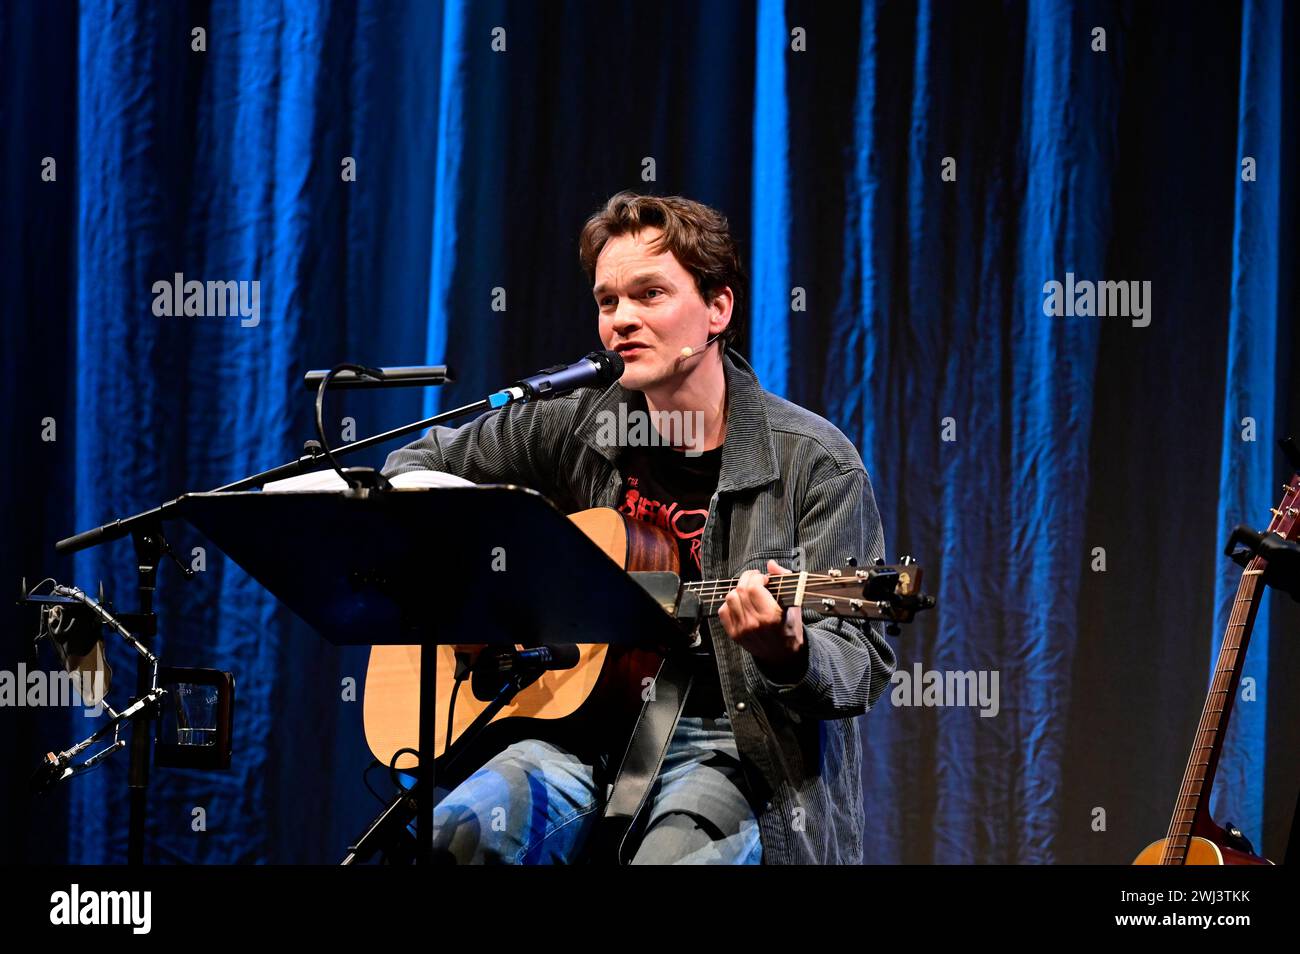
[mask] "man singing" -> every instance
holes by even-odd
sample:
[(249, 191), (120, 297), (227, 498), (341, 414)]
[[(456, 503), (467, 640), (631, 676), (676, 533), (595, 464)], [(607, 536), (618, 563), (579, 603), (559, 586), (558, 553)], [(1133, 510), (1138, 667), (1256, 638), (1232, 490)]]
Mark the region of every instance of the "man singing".
[[(612, 388), (512, 406), (455, 429), (440, 427), (388, 457), (386, 475), (417, 469), (445, 470), (479, 483), (515, 483), (535, 488), (567, 512), (605, 505), (666, 528), (678, 540), (683, 579), (739, 579), (715, 621), (703, 622), (703, 644), (686, 703), (636, 829), (632, 863), (861, 863), (866, 812), (861, 791), (861, 743), (857, 722), (887, 687), (896, 662), (877, 625), (780, 608), (765, 583), (797, 557), (809, 571), (841, 567), (850, 555), (865, 563), (884, 556), (883, 532), (868, 477), (854, 446), (829, 421), (763, 390), (752, 368), (733, 351), (741, 266), (726, 220), (718, 211), (690, 199), (618, 193), (584, 224), (579, 257), (593, 288), (601, 343), (622, 356), (626, 371)], [(441, 856), (463, 863), (551, 863), (580, 861), (601, 816), (614, 753), (532, 738), (509, 746), (447, 795), (435, 809), (435, 847)], [(660, 420), (695, 420), (690, 447), (657, 441), (627, 447), (601, 438), (598, 423), (622, 406)]]

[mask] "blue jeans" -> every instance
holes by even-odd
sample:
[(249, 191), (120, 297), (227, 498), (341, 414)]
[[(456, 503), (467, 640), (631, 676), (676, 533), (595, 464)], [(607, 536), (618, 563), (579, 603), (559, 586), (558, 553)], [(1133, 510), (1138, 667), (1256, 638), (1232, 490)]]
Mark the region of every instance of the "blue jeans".
[[(507, 747), (438, 803), (434, 815), (434, 852), (459, 863), (502, 863), (541, 864), (577, 862), (604, 806), (594, 778), (596, 768), (551, 742), (527, 740)], [(681, 718), (659, 773), (649, 795), (644, 833), (632, 859), (633, 864), (758, 864), (761, 859), (758, 821), (745, 792), (736, 743), (728, 718)]]

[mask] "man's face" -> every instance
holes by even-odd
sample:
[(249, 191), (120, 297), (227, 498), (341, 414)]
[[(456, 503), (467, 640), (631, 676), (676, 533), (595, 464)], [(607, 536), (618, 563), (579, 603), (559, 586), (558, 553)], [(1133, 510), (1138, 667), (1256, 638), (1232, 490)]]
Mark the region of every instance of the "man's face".
[(709, 355), (683, 358), (682, 349), (689, 347), (698, 352), (705, 342), (726, 328), (731, 316), (732, 298), (729, 288), (708, 305), (702, 300), (693, 278), (669, 250), (657, 253), (651, 248), (661, 234), (658, 228), (648, 228), (639, 233), (619, 236), (608, 240), (597, 259), (593, 292), (599, 311), (599, 334), (605, 348), (618, 351), (626, 364), (621, 384), (630, 390), (647, 390), (668, 386), (700, 365)]

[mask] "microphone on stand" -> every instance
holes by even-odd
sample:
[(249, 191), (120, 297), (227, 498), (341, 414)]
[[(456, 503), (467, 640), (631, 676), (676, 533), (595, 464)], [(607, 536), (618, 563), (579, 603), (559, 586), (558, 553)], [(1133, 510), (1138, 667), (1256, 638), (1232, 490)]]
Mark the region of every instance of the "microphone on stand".
[(572, 669), (580, 662), (580, 652), (576, 644), (549, 644), (520, 650), (512, 649), (493, 650), (490, 646), (480, 653), (473, 668), (471, 685), (474, 696), (482, 701), (492, 700), (511, 679), (519, 679), (525, 684), (533, 681), (546, 671)]
[(545, 400), (564, 395), (581, 388), (605, 388), (619, 380), (625, 370), (625, 362), (617, 352), (605, 350), (591, 352), (573, 364), (550, 367), (521, 379), (511, 386), (489, 395), (490, 406), (495, 409), (517, 401)]
[(621, 356), (613, 351), (593, 351), (572, 364), (551, 367), (516, 381), (513, 387), (521, 390), (528, 399), (547, 399), (560, 396), (581, 388), (594, 387), (605, 388), (619, 379), (623, 374), (625, 363)]
[(580, 660), (580, 653), (576, 644), (551, 644), (512, 651), (497, 659), (497, 672), (512, 672), (520, 670), (557, 670), (574, 668)]

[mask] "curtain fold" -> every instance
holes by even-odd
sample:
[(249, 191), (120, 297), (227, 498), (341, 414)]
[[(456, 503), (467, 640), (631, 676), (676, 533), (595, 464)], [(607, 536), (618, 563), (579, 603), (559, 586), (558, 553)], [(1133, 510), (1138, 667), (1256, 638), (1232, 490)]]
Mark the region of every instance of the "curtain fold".
[[(1283, 91), (1281, 83), (1283, 20), (1280, 6), (1247, 1), (1242, 8), (1242, 61), (1239, 85), (1238, 167), (1235, 177), (1235, 218), (1232, 237), (1232, 291), (1229, 311), (1218, 514), (1224, 537), (1235, 524), (1265, 525), (1268, 509), (1280, 501), (1277, 444), (1280, 426), (1277, 387), (1279, 328), (1279, 269), (1285, 267), (1279, 242)], [(1242, 673), (1243, 690), (1238, 693), (1224, 745), (1211, 807), (1214, 817), (1235, 822), (1252, 840), (1264, 830), (1264, 777), (1269, 748), (1267, 733), (1270, 644), (1270, 600), (1260, 606)], [(1241, 575), (1239, 567), (1223, 561), (1215, 586), (1215, 614), (1207, 682), (1211, 681)], [(1253, 173), (1240, 164), (1254, 160)]]
[(756, 13), (757, 25), (754, 94), (753, 173), (753, 222), (751, 296), (754, 333), (749, 347), (755, 371), (768, 390), (784, 396), (788, 391), (788, 370), (792, 357), (790, 342), (791, 299), (790, 250), (790, 190), (788, 106), (785, 62), (793, 44), (786, 26), (783, 0), (759, 0)]

